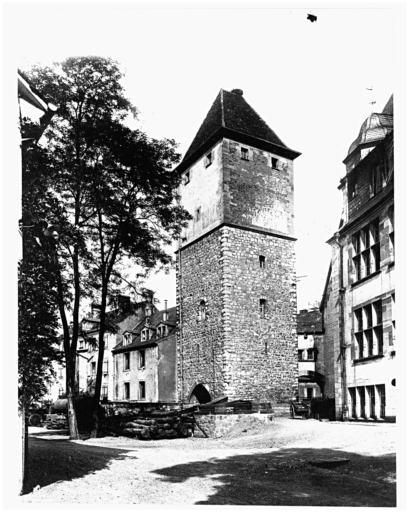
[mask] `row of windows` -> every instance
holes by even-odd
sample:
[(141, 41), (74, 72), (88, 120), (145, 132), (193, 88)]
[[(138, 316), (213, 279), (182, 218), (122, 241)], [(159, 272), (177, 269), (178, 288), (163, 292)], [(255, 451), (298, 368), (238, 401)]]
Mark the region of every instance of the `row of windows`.
[[(146, 357), (145, 350), (138, 350), (138, 367), (141, 369), (145, 367)], [(124, 371), (129, 371), (130, 369), (130, 360), (131, 362), (130, 356), (130, 352), (126, 352), (128, 353), (124, 353), (123, 366)]]
[[(146, 383), (143, 381), (139, 381), (138, 386), (138, 399), (141, 400), (145, 400), (146, 398)], [(131, 385), (129, 382), (125, 382), (127, 383), (124, 383), (123, 394), (123, 399), (130, 399)]]
[[(380, 238), (379, 219), (375, 219), (352, 235), (352, 240), (353, 254), (352, 258), (355, 275), (355, 282), (369, 276), (380, 269)], [(389, 231), (389, 249), (391, 260), (394, 260), (395, 245), (394, 228), (394, 207), (392, 206), (388, 209)]]
[(385, 384), (380, 385), (362, 386), (349, 388), (350, 412), (352, 418), (384, 418), (386, 415), (386, 403)]
[[(381, 299), (354, 310), (354, 326), (353, 328), (354, 334), (352, 358), (353, 360), (366, 358), (377, 355), (382, 355), (384, 351), (383, 326), (383, 320), (382, 301)], [(392, 338), (395, 339), (395, 293), (390, 296), (391, 304)]]
[(315, 361), (316, 359), (316, 349), (312, 348), (310, 349), (302, 350), (298, 350), (298, 361)]
[[(283, 168), (283, 165), (278, 158), (273, 157), (269, 157), (269, 163), (272, 169), (280, 170), (280, 168)], [(250, 161), (249, 157), (250, 153), (248, 148), (241, 146), (240, 149), (240, 156), (242, 160)], [(206, 168), (210, 166), (214, 160), (214, 156), (213, 152), (210, 152), (205, 155), (204, 160), (204, 164)], [(191, 178), (191, 174), (190, 170), (185, 173), (183, 180), (183, 184), (186, 185), (190, 182)]]

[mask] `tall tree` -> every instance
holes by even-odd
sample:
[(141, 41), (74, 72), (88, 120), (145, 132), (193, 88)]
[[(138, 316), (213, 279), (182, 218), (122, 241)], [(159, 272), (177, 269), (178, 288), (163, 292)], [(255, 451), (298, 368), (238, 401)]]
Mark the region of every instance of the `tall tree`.
[[(56, 264), (62, 271), (57, 272), (58, 300), (63, 330), (67, 375), (67, 391), (71, 438), (78, 437), (73, 400), (75, 393), (75, 367), (77, 343), (80, 332), (80, 305), (83, 298), (97, 290), (101, 301), (99, 348), (95, 402), (99, 402), (100, 397), (107, 301), (111, 284), (120, 273), (121, 264), (127, 259), (151, 269), (159, 262), (166, 265), (171, 260), (165, 249), (180, 232), (189, 215), (177, 204), (176, 187), (180, 179), (170, 170), (179, 159), (174, 140), (157, 141), (136, 130), (129, 129), (124, 123), (128, 115), (136, 115), (136, 110), (126, 98), (120, 82), (122, 75), (116, 63), (110, 59), (93, 57), (69, 58), (51, 68), (33, 68), (29, 73), (30, 80), (60, 107), (47, 134), (49, 138), (49, 151), (52, 162), (53, 190), (61, 205), (60, 212), (55, 221), (60, 227), (60, 236), (55, 245)], [(70, 330), (67, 314), (69, 308), (72, 316), (72, 327)]]

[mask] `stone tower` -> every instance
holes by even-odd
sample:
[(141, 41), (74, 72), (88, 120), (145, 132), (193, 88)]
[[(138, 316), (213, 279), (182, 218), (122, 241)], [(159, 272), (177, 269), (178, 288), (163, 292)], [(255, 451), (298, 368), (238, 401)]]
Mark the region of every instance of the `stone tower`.
[(291, 394), (297, 383), (297, 364), (296, 303), (293, 162), (300, 154), (286, 146), (244, 99), (242, 90), (236, 89), (230, 92), (221, 90), (177, 170), (184, 177), (179, 192), (182, 204), (193, 216), (180, 241), (177, 260), (177, 300), (179, 324), (178, 351), (179, 398), (184, 401), (206, 401), (222, 396), (276, 402)]

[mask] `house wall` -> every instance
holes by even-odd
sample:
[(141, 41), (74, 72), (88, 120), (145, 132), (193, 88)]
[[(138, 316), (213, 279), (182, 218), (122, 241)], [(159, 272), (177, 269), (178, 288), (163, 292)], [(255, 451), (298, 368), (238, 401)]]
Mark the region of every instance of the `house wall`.
[(161, 402), (176, 402), (178, 398), (177, 393), (177, 388), (176, 375), (177, 371), (176, 350), (176, 335), (174, 334), (161, 339), (158, 343), (158, 366), (157, 370), (158, 376), (158, 400)]
[[(366, 418), (370, 416), (369, 398), (371, 389), (375, 389), (376, 412), (374, 416), (380, 418), (380, 386), (385, 386), (385, 412), (382, 416), (386, 419), (394, 419), (396, 415), (396, 349), (393, 301), (391, 296), (395, 294), (394, 253), (390, 240), (390, 233), (394, 230), (393, 215), (393, 175), (391, 180), (382, 182), (381, 168), (391, 150), (393, 139), (388, 138), (370, 153), (368, 161), (361, 163), (362, 167), (354, 170), (358, 196), (348, 198), (349, 223), (340, 232), (339, 242), (341, 250), (334, 237), (331, 242), (332, 252), (332, 272), (324, 303), (325, 349), (324, 357), (326, 382), (325, 387), (326, 397), (335, 397), (337, 417), (342, 417), (343, 406), (346, 406), (345, 416), (350, 417), (354, 414), (358, 417)], [(378, 271), (372, 263), (368, 277), (363, 271), (359, 280), (353, 260), (355, 253), (353, 242), (353, 235), (375, 220), (379, 220), (380, 263)], [(367, 355), (368, 345), (365, 332), (363, 336), (364, 357), (360, 357), (356, 334), (358, 329), (355, 311), (380, 300), (382, 301), (382, 325), (381, 329), (383, 345), (379, 354), (374, 330), (374, 355)], [(372, 171), (378, 173), (378, 188), (375, 195), (369, 184)], [(365, 410), (360, 410), (359, 388), (366, 398)], [(341, 270), (344, 290), (340, 289), (340, 274)], [(353, 411), (353, 396), (356, 396), (356, 407)], [(342, 188), (346, 194), (347, 181)], [(393, 169), (393, 161), (388, 164)], [(343, 351), (342, 344), (346, 347)]]
[[(125, 400), (125, 383), (130, 383), (130, 393), (129, 400), (153, 402), (158, 401), (157, 357), (157, 347), (148, 347), (144, 349), (145, 351), (145, 366), (140, 368), (139, 350), (134, 349), (128, 352), (122, 352), (114, 354), (115, 374), (115, 379), (113, 400)], [(125, 353), (130, 353), (130, 366), (129, 370), (125, 370), (124, 365)], [(139, 382), (145, 382), (145, 399), (143, 400), (140, 395), (139, 386)]]

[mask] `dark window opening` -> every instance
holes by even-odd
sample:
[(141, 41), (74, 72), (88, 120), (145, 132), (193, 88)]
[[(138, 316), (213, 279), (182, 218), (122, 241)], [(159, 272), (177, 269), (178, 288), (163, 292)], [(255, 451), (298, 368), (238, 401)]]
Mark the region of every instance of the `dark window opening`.
[(207, 168), (210, 164), (211, 166), (212, 160), (212, 154), (210, 151), (210, 153), (206, 155), (205, 164)]
[(145, 366), (145, 350), (140, 350), (139, 353), (139, 366), (140, 368), (144, 368)]
[(380, 417), (383, 418), (387, 415), (385, 411), (386, 407), (386, 401), (385, 386), (384, 384), (382, 385), (378, 385), (376, 386), (378, 394), (380, 405)]
[(196, 209), (195, 216), (195, 220), (198, 221), (200, 220), (201, 216), (201, 207), (199, 207)]
[(350, 388), (349, 390), (351, 406), (351, 415), (353, 418), (357, 418), (356, 403), (356, 389), (354, 388)]
[(128, 371), (130, 368), (130, 353), (125, 353), (124, 356), (124, 371)]
[(187, 171), (185, 175), (184, 176), (184, 185), (187, 185), (190, 181), (190, 171)]
[(242, 146), (241, 151), (241, 159), (245, 160), (249, 160), (249, 150), (247, 148), (243, 148)]
[(273, 169), (277, 169), (278, 160), (277, 158), (273, 158), (272, 156), (271, 161), (271, 165)]
[(264, 299), (260, 299), (259, 304), (260, 318), (265, 318), (266, 308), (266, 300)]
[(303, 350), (298, 350), (298, 361), (302, 361), (303, 359)]
[(140, 400), (144, 400), (146, 397), (146, 388), (145, 383), (144, 381), (140, 381), (139, 384), (139, 398)]
[(198, 316), (198, 320), (200, 321), (204, 321), (206, 318), (206, 304), (205, 300), (201, 300), (199, 304)]
[(261, 255), (259, 257), (259, 264), (261, 269), (265, 269), (265, 264), (266, 260), (265, 256)]
[(124, 399), (129, 399), (130, 397), (130, 383), (128, 382), (126, 383), (124, 383)]

